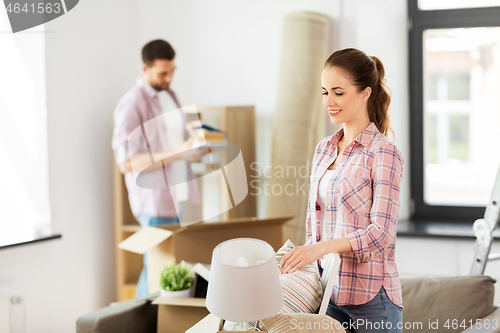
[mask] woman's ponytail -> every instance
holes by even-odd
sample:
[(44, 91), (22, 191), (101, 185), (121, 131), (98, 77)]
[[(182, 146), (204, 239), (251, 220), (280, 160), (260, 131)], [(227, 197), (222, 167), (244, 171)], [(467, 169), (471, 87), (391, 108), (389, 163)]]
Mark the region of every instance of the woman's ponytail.
[(375, 69), (377, 73), (377, 79), (375, 84), (372, 88), (372, 94), (368, 102), (368, 112), (370, 121), (374, 122), (380, 132), (386, 136), (390, 131), (394, 137), (394, 133), (390, 126), (390, 123), (388, 111), (391, 100), (390, 91), (386, 84), (384, 67), (381, 61), (376, 56), (371, 56), (371, 58), (375, 64)]

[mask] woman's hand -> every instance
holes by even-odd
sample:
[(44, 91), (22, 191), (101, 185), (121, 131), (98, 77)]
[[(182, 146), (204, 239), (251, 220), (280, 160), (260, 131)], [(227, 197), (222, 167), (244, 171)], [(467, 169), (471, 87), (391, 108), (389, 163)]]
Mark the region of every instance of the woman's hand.
[(283, 273), (292, 273), (304, 266), (318, 260), (328, 253), (345, 253), (354, 252), (347, 237), (342, 238), (334, 239), (322, 241), (318, 243), (297, 247), (285, 254), (281, 259), (280, 264)]
[(317, 243), (304, 246), (296, 247), (290, 251), (285, 254), (280, 261), (280, 265), (283, 273), (292, 273), (296, 271), (302, 267), (315, 261), (319, 259), (324, 255), (321, 243)]

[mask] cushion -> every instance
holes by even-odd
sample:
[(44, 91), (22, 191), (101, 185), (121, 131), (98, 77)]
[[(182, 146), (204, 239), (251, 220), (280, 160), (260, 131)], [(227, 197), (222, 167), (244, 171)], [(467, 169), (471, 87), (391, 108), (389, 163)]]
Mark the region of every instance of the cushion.
[(262, 320), (262, 323), (269, 333), (312, 333), (317, 332), (344, 333), (346, 332), (338, 321), (327, 315), (298, 313), (294, 314), (278, 314), (269, 318)]
[(423, 327), (407, 327), (403, 333), (421, 332), (429, 330), (429, 324), (434, 323), (430, 330), (435, 333), (444, 332), (450, 333), (463, 331), (467, 327), (471, 326), (471, 320), (474, 324), (477, 319), (481, 319), (493, 311), (494, 286), (495, 280), (488, 276), (465, 276), (461, 277), (455, 277), (431, 279), (429, 278), (401, 279), (403, 299), (403, 314), (405, 324), (412, 323), (422, 323)]
[[(293, 273), (284, 274), (279, 274), (285, 300), (284, 305), (280, 313), (315, 313), (318, 309), (322, 301), (323, 291), (320, 282), (320, 277), (318, 269), (315, 263), (311, 263), (302, 267), (302, 268)], [(278, 251), (276, 255), (276, 259), (280, 273), (281, 273), (280, 261), (284, 254), (285, 254), (294, 248), (294, 244), (288, 239), (287, 241)]]

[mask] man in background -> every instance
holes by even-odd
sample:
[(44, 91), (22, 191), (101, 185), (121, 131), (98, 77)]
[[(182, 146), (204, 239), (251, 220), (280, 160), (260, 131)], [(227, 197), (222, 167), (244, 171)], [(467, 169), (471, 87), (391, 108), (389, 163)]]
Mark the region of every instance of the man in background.
[[(163, 179), (164, 171), (171, 179), (193, 179), (190, 167), (190, 162), (199, 160), (203, 155), (203, 151), (190, 149), (194, 138), (190, 126), (174, 92), (170, 88), (175, 68), (175, 52), (168, 42), (161, 40), (155, 40), (146, 44), (142, 49), (143, 71), (142, 77), (137, 78), (136, 84), (120, 100), (114, 112), (115, 125), (112, 142), (115, 158), (120, 170), (124, 174), (132, 212), (142, 227), (164, 224), (177, 224), (182, 217), (184, 202), (191, 199), (197, 201), (197, 190), (192, 183), (182, 182), (173, 189), (142, 188), (136, 184), (137, 172), (149, 168), (142, 172), (154, 179)], [(148, 295), (148, 286), (145, 254), (143, 267), (136, 292), (136, 297)], [(130, 134), (140, 126), (147, 137)], [(143, 125), (150, 120), (153, 127)], [(161, 160), (164, 163), (153, 163)]]

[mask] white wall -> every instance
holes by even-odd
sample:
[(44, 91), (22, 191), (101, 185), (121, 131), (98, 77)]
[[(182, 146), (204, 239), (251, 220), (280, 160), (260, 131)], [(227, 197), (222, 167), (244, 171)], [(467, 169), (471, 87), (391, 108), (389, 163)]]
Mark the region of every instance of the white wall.
[[(386, 65), (388, 83), (393, 92), (392, 111), (392, 121), (397, 134), (396, 142), (408, 161), (408, 125), (407, 56), (406, 2), (399, 0), (368, 1), (322, 0), (303, 1), (297, 0), (285, 0), (241, 2), (226, 0), (168, 2), (159, 0), (141, 3), (139, 15), (139, 28), (138, 49), (149, 40), (163, 38), (170, 42), (177, 52), (176, 61), (178, 68), (172, 85), (183, 104), (212, 105), (256, 105), (257, 159), (263, 166), (270, 165), (271, 157), (272, 123), (276, 99), (283, 17), (291, 11), (315, 11), (329, 16), (332, 22), (330, 52), (346, 47), (356, 47), (380, 58)], [(402, 198), (401, 216), (408, 216), (409, 184), (409, 162), (406, 167)], [(265, 216), (265, 197), (259, 197), (259, 217)], [(389, 13), (385, 8), (392, 8)]]
[(0, 250), (0, 294), (21, 295), (26, 299), (27, 332), (74, 332), (77, 317), (106, 305), (115, 300), (114, 274), (114, 240), (112, 214), (112, 192), (111, 167), (113, 162), (110, 145), (112, 129), (112, 111), (119, 98), (134, 82), (134, 74), (131, 70), (135, 64), (136, 48), (136, 0), (119, 0), (97, 1), (88, 0), (79, 2), (75, 8), (64, 16), (46, 24), (46, 36), (49, 172), (50, 197), (54, 231), (62, 233), (63, 239)]
[[(177, 68), (172, 87), (177, 93), (182, 104), (211, 105), (254, 105), (256, 113), (256, 129), (257, 161), (263, 166), (271, 165), (272, 120), (276, 104), (283, 18), (287, 13), (297, 11), (310, 11), (322, 13), (330, 17), (332, 21), (331, 31), (332, 41), (330, 48), (332, 53), (336, 46), (338, 18), (341, 14), (341, 0), (261, 0), (249, 1), (213, 0), (207, 1), (187, 0), (175, 2), (171, 1), (151, 0), (140, 4), (138, 49), (151, 39), (162, 38), (170, 42), (176, 51), (176, 60)], [(265, 217), (266, 198), (261, 195), (258, 199), (258, 216)]]

